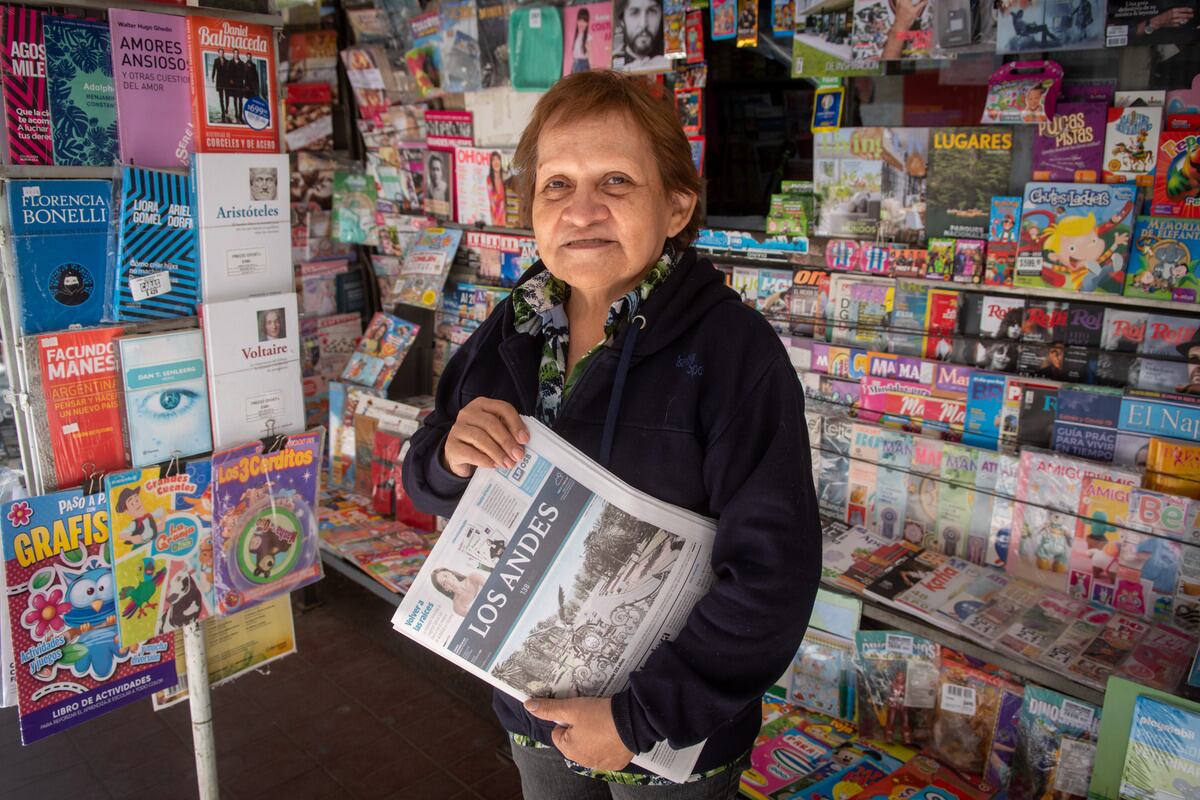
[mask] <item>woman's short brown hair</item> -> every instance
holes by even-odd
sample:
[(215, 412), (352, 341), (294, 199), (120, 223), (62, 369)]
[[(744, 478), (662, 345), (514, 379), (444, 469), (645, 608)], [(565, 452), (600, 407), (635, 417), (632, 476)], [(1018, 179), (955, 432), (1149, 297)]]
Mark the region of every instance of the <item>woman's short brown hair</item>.
[(702, 184), (691, 155), (691, 149), (673, 106), (665, 100), (654, 96), (645, 80), (609, 71), (592, 70), (573, 74), (558, 81), (537, 103), (529, 123), (523, 132), (513, 160), (522, 210), (523, 224), (529, 226), (538, 160), (537, 143), (544, 128), (552, 121), (577, 119), (611, 113), (625, 113), (649, 139), (665, 192), (683, 192), (696, 194), (698, 201), (691, 217), (680, 232), (670, 240), (677, 251), (690, 246), (698, 235), (702, 213), (700, 200)]

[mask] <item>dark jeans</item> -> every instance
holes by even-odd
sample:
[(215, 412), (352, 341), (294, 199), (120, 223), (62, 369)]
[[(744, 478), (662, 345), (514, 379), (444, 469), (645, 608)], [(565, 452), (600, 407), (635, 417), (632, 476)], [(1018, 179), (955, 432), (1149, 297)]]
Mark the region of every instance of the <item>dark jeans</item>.
[(530, 747), (513, 743), (512, 748), (514, 761), (519, 769), (524, 800), (733, 800), (737, 797), (741, 772), (748, 766), (745, 759), (732, 767), (707, 779), (689, 783), (654, 786), (634, 786), (608, 782), (583, 776), (569, 770), (557, 749)]

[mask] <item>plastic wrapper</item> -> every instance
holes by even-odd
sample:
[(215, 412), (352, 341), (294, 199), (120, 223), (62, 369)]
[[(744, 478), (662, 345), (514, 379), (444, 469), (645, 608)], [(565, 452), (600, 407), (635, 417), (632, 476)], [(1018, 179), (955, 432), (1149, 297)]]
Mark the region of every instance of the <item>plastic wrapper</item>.
[(1146, 696), (1138, 696), (1135, 702), (1124, 766), (1121, 777), (1120, 797), (1135, 800), (1181, 796), (1190, 797), (1195, 795), (1196, 775), (1200, 765), (1195, 743), (1200, 734), (1200, 715)]
[[(1003, 711), (1007, 709), (1010, 719), (1006, 720), (1011, 728), (1013, 711), (1020, 708), (1021, 690), (987, 673), (958, 662), (947, 661), (942, 664), (931, 748), (931, 752), (943, 763), (963, 773), (983, 788), (995, 790), (1003, 787), (994, 784), (987, 778), (993, 757), (993, 746)], [(1007, 754), (1003, 749), (995, 755), (998, 762), (992, 780), (1007, 779), (1007, 770), (1001, 767)], [(1015, 709), (1011, 700), (1005, 700), (1013, 695), (1016, 699)]]
[(856, 636), (857, 704), (860, 736), (865, 739), (881, 742), (924, 746), (931, 738), (937, 701), (940, 646), (935, 642), (899, 631), (860, 631)]
[(1060, 800), (1086, 797), (1090, 780), (1100, 719), (1100, 708), (1038, 686), (1027, 686), (1018, 724), (1017, 745), (1008, 796), (1012, 800), (1038, 800), (1051, 797)]
[(854, 642), (810, 627), (791, 665), (787, 690), (787, 700), (796, 706), (837, 718), (852, 720), (854, 713), (855, 676), (853, 663)]

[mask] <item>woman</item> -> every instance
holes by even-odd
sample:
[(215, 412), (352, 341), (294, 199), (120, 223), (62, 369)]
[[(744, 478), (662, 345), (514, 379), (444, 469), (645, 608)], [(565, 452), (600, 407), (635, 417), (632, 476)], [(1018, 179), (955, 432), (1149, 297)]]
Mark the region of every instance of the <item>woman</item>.
[(473, 573), (467, 576), (449, 569), (440, 568), (433, 571), (431, 575), (431, 580), (435, 588), (443, 594), (452, 599), (454, 613), (464, 618), (470, 609), (472, 603), (485, 584), (487, 579), (480, 573)]
[(590, 21), (590, 13), (587, 8), (581, 8), (578, 12), (572, 46), (572, 62), (570, 74), (586, 71), (590, 68), (588, 45), (588, 33)]
[(504, 226), (506, 219), (506, 193), (505, 178), (502, 155), (497, 151), (492, 151), (489, 162), (489, 170), (487, 178), (487, 186), (490, 209), (491, 225)]
[(435, 409), (414, 437), (402, 472), (406, 489), (419, 508), (450, 516), (475, 469), (516, 465), (529, 434), (519, 414), (532, 415), (623, 480), (663, 500), (716, 519), (712, 585), (674, 641), (660, 643), (626, 688), (611, 698), (536, 699), (525, 706), (498, 692), (493, 706), (512, 738), (527, 800), (646, 796), (642, 785), (663, 781), (630, 766), (631, 758), (665, 740), (677, 748), (705, 742), (691, 781), (673, 789), (672, 798), (732, 798), (760, 723), (760, 695), (784, 672), (801, 641), (819, 580), (820, 537), (801, 389), (784, 347), (766, 321), (725, 286), (723, 275), (690, 247), (699, 229), (699, 179), (675, 111), (638, 81), (603, 70), (565, 77), (540, 99), (515, 154), (518, 188), (541, 258), (450, 361), (441, 379)]

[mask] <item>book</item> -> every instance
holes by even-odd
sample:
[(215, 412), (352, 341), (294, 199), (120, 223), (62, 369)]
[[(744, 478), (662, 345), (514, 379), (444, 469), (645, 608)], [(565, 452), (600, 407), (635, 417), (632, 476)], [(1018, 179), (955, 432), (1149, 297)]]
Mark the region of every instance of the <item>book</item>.
[(53, 165), (53, 141), (47, 89), (45, 49), (43, 39), (43, 11), (9, 4), (3, 8), (3, 52), (0, 56), (0, 78), (2, 82), (6, 124), (0, 128), (5, 142), (3, 153), (5, 163), (25, 165)]
[(299, 331), (295, 293), (286, 293), (204, 304), (199, 308), (204, 340), (214, 449), (270, 435), (299, 433), (304, 427), (304, 409), (301, 385)]
[[(107, 472), (129, 466), (125, 454), (120, 379), (115, 357), (115, 340), (125, 332), (123, 327), (104, 327), (39, 335), (26, 340), (26, 346), (34, 348), (35, 370), (40, 379), (39, 392), (43, 405), (45, 429), (37, 438), (41, 483), (48, 489), (62, 489), (80, 485), (92, 470)], [(43, 431), (40, 417), (36, 422), (39, 431)]]
[[(326, 316), (349, 310), (338, 306), (337, 282), (339, 278), (350, 271), (349, 261), (345, 259), (307, 262), (299, 264), (297, 268), (297, 282), (299, 290), (299, 314), (304, 315)], [(383, 255), (376, 258), (388, 258)]]
[(1104, 607), (1114, 608), (1118, 568), (1121, 558), (1123, 532), (1131, 490), (1129, 486), (1098, 477), (1086, 476), (1082, 481), (1077, 519), (1069, 557), (1068, 590), (1072, 597)]
[(1057, 393), (1056, 411), (1050, 445), (1057, 452), (1103, 462), (1111, 462), (1115, 455), (1117, 440), (1117, 427), (1120, 413), (1121, 397), (1120, 392), (1106, 391), (1099, 387), (1062, 386)]
[(190, 83), (191, 66), (184, 17), (115, 8), (108, 15), (112, 45), (113, 80), (116, 92), (119, 155), (123, 164), (154, 168), (177, 168), (187, 166), (194, 148), (194, 131), (192, 117)]
[(1192, 130), (1175, 130), (1168, 125), (1159, 135), (1151, 211), (1154, 216), (1200, 218), (1200, 177), (1197, 173), (1200, 162), (1200, 132)]
[(938, 608), (959, 592), (960, 588), (983, 575), (977, 566), (961, 559), (951, 557), (928, 573), (921, 582), (895, 597), (896, 602), (907, 611), (928, 619), (934, 619)]
[(47, 83), (55, 165), (104, 166), (112, 164), (118, 159), (118, 128), (109, 26), (99, 21), (47, 14), (43, 19)]
[(107, 290), (110, 273), (108, 253), (112, 244), (111, 235), (112, 182), (105, 180), (15, 180), (8, 183), (8, 208), (11, 225), (22, 331), (27, 334), (98, 324), (107, 318)]
[(453, 216), (454, 200), (453, 151), (446, 151), (430, 148), (425, 153), (424, 176), (425, 176), (423, 200), (425, 213), (441, 220), (450, 220)]
[(508, 24), (506, 0), (478, 0), (477, 11), (481, 65), (481, 83), (484, 88), (488, 88), (507, 85), (509, 80)]
[(370, 386), (381, 392), (387, 389), (412, 345), (421, 326), (384, 312), (377, 312), (372, 318), (354, 352), (348, 361), (341, 375), (342, 381)]
[(117, 624), (122, 646), (132, 648), (155, 636), (181, 629), (185, 625), (206, 619), (215, 612), (212, 579), (211, 539), (212, 497), (211, 488), (212, 466), (206, 459), (185, 464), (174, 475), (157, 466), (105, 475), (104, 490), (107, 497), (112, 548), (114, 589), (119, 613)]
[[(888, 339), (890, 352), (906, 356), (920, 356), (924, 354), (926, 316), (929, 290), (927, 286), (908, 280), (896, 280), (893, 291), (893, 302)], [(878, 377), (897, 377), (893, 375), (881, 375)]]
[(232, 614), (321, 579), (323, 571), (319, 553), (317, 501), (324, 430), (319, 428), (313, 431), (290, 433), (281, 449), (267, 453), (261, 440), (214, 452), (212, 460), (213, 480), (213, 547), (214, 591), (219, 614)]
[(209, 398), (205, 370), (203, 338), (199, 329), (189, 329), (151, 335), (118, 338), (117, 346), (123, 389), (123, 403), (131, 464), (135, 467), (144, 467), (176, 457), (183, 458), (207, 452), (213, 447), (209, 416)]
[(1192, 785), (1198, 760), (1193, 743), (1200, 732), (1200, 717), (1194, 712), (1141, 694), (1135, 699), (1124, 765), (1121, 773), (1120, 796), (1140, 800), (1155, 800), (1178, 794), (1180, 787)]
[(204, 16), (189, 16), (185, 25), (192, 72), (190, 90), (195, 153), (279, 153), (281, 130), (274, 29), (265, 25)]
[(933, 129), (931, 133), (929, 161), (928, 198), (926, 231), (929, 237), (946, 237), (983, 239), (988, 237), (992, 197), (1007, 195), (1012, 161), (1013, 133), (1002, 127)]
[(288, 156), (279, 154), (204, 153), (196, 152), (192, 162), (192, 179), (196, 195), (195, 210), (198, 225), (202, 296), (204, 303), (218, 302), (260, 294), (288, 291), (293, 285), (290, 231), (290, 213), (287, 191), (289, 171)]
[(934, 545), (940, 553), (949, 556), (965, 556), (967, 547), (967, 537), (971, 522), (971, 509), (975, 499), (973, 488), (978, 465), (975, 449), (947, 441), (943, 446), (940, 476), (943, 482), (939, 488), (938, 513), (936, 523)]
[(8, 617), (17, 669), (17, 700), (21, 738), (25, 745), (89, 720), (176, 683), (173, 638), (169, 636), (147, 640), (135, 651), (120, 646), (116, 622), (120, 600), (114, 591), (111, 553), (108, 545), (109, 514), (104, 493), (88, 495), (72, 490), (5, 503), (0, 507)]
[(189, 176), (124, 166), (122, 172), (121, 214), (118, 227), (117, 262), (113, 310), (115, 319), (135, 321), (195, 315), (200, 296), (200, 274), (198, 260), (198, 241), (193, 206), (192, 182)]
[(1000, 432), (1003, 404), (1007, 380), (1004, 376), (977, 371), (969, 379), (966, 408), (964, 423), (963, 443), (971, 446), (993, 450), (998, 449), (1001, 439)]
[(1023, 374), (1055, 378), (1062, 378), (1065, 355), (1065, 340), (1068, 304), (1061, 301), (1029, 298), (1022, 323), (1021, 344), (1018, 350), (1016, 368)]
[(1116, 92), (1113, 105), (1108, 109), (1104, 149), (1102, 178), (1105, 183), (1150, 179), (1154, 173), (1162, 121), (1165, 92)]
[(287, 57), (287, 84), (307, 83), (323, 83), (330, 86), (336, 98), (337, 88), (338, 37), (335, 29), (318, 29), (316, 30), (293, 30), (288, 32), (286, 49)]
[(1151, 438), (1149, 447), (1144, 484), (1144, 488), (1178, 496), (1200, 499), (1200, 447), (1158, 438)]
[(512, 169), (513, 150), (483, 149), (468, 147), (455, 147), (454, 152), (454, 174), (456, 218), (459, 223), (465, 225), (481, 224), (498, 227), (518, 227), (518, 220), (509, 216), (508, 207), (515, 198), (515, 176)]
[(442, 18), (441, 67), (441, 86), (445, 92), (472, 92), (482, 89), (481, 60), (479, 34), (475, 3), (471, 0), (447, 0), (439, 6)]
[(885, 321), (887, 316), (891, 282), (880, 278), (839, 275), (833, 275), (830, 282), (829, 316), (833, 343), (855, 345), (871, 351), (882, 351), (886, 349), (887, 335)]
[(903, 529), (903, 539), (912, 544), (924, 547), (934, 545), (936, 538), (939, 503), (939, 496), (942, 486), (940, 479), (943, 445), (941, 441), (924, 437), (915, 437), (908, 476), (908, 487), (909, 497)]
[(1131, 264), (1126, 276), (1124, 296), (1189, 303), (1197, 302), (1197, 291), (1200, 287), (1200, 220), (1179, 218), (1139, 217), (1134, 230), (1131, 247)]
[(1119, 294), (1123, 288), (1136, 193), (1133, 184), (1073, 184), (1030, 182), (1025, 188), (1014, 285), (1075, 291)]
[(983, 279), (984, 285), (1012, 285), (1017, 251), (1017, 233), (1021, 212), (1022, 197), (992, 197), (987, 240), (986, 263)]

